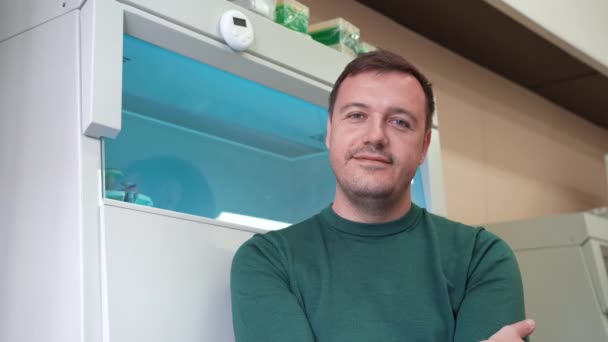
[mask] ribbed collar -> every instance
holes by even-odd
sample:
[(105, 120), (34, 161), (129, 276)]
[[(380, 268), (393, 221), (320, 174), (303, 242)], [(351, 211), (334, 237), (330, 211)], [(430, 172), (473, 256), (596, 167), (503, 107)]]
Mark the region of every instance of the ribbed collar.
[(374, 224), (351, 221), (343, 218), (334, 212), (331, 205), (321, 211), (319, 215), (322, 220), (333, 228), (341, 232), (352, 235), (366, 237), (378, 237), (394, 235), (406, 231), (412, 227), (417, 223), (422, 212), (421, 208), (412, 203), (410, 210), (402, 217), (396, 220), (384, 223)]

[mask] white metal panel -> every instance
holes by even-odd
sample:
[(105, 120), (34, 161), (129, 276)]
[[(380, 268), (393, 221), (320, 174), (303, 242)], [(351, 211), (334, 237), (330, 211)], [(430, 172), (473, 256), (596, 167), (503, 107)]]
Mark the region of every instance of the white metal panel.
[(81, 12), (81, 19), (82, 101), (82, 130), (84, 134), (95, 138), (104, 137), (115, 138), (121, 129), (122, 61), (123, 14), (118, 4), (111, 0), (88, 0)]
[(313, 40), (308, 36), (288, 29), (264, 17), (224, 0), (188, 0), (176, 1), (154, 0), (124, 0), (123, 2), (163, 18), (223, 43), (222, 39), (219, 33), (219, 20), (224, 12), (231, 9), (237, 9), (247, 14), (254, 28), (255, 34), (254, 41), (248, 52), (268, 61), (275, 63), (329, 85), (333, 84), (344, 67), (352, 58), (340, 53)]
[(531, 337), (531, 341), (608, 341), (608, 337), (605, 322), (606, 318), (601, 311), (593, 290), (589, 274), (590, 270), (585, 263), (580, 246), (564, 247), (517, 251), (516, 255), (521, 271), (524, 287), (526, 311), (526, 316), (536, 320), (537, 326), (536, 330)]
[(110, 335), (112, 342), (144, 341), (149, 342), (174, 341), (187, 342), (214, 341), (234, 341), (231, 312), (229, 277), (232, 258), (239, 246), (252, 236), (253, 232), (205, 223), (213, 221), (188, 215), (178, 214), (158, 209), (138, 210), (139, 206), (106, 201), (105, 218)]
[(78, 13), (72, 12), (0, 43), (0, 161), (0, 186), (2, 193), (0, 200), (0, 256), (0, 341), (28, 341), (72, 342), (81, 341), (81, 254), (79, 163), (80, 127), (79, 122)]
[(585, 216), (584, 217), (585, 226), (590, 237), (600, 240), (608, 244), (608, 217), (604, 217), (596, 215), (589, 213), (585, 213), (581, 215)]
[(502, 238), (515, 250), (520, 250), (538, 248), (544, 248), (575, 245), (579, 246), (588, 239), (588, 234), (584, 219), (585, 214), (579, 213), (574, 214), (560, 215), (551, 217), (502, 223), (489, 224), (485, 227)]
[(590, 239), (583, 245), (582, 250), (588, 266), (592, 282), (600, 308), (604, 314), (608, 314), (608, 275), (606, 265), (608, 245), (604, 245), (599, 241), (594, 239)]
[(81, 140), (81, 147), (80, 152), (81, 158), (80, 173), (81, 195), (82, 253), (82, 262), (83, 282), (82, 286), (83, 300), (83, 342), (108, 342), (107, 326), (107, 310), (103, 307), (106, 303), (104, 296), (105, 289), (102, 276), (102, 268), (103, 260), (100, 232), (100, 209), (102, 205), (101, 177), (102, 159), (100, 140), (83, 136)]
[(101, 253), (102, 248), (100, 238), (100, 209), (102, 205), (101, 158), (101, 140), (82, 136), (80, 153), (82, 158), (80, 167), (81, 200), (82, 248), (82, 268), (83, 318), (82, 323), (85, 342), (108, 342), (107, 331), (103, 330), (106, 320), (104, 308), (103, 286), (101, 272), (103, 259)]
[(0, 42), (11, 37), (80, 7), (85, 0), (2, 0), (0, 3)]

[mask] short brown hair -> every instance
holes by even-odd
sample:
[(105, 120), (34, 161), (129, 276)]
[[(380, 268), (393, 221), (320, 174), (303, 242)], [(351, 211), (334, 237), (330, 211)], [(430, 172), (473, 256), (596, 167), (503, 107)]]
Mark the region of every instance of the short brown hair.
[(425, 128), (430, 129), (432, 125), (432, 118), (435, 108), (434, 96), (431, 83), (428, 80), (415, 66), (399, 55), (383, 49), (379, 49), (374, 51), (362, 54), (348, 64), (338, 78), (335, 83), (329, 98), (329, 114), (331, 119), (335, 103), (341, 84), (347, 77), (370, 71), (374, 71), (378, 73), (397, 72), (408, 74), (416, 78), (420, 84), (426, 97), (426, 121)]

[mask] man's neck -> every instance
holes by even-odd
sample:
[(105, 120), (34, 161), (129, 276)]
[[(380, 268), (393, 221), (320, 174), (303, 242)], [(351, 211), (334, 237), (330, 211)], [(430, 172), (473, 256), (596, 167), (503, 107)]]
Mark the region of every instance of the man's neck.
[(350, 199), (337, 188), (335, 199), (332, 206), (333, 211), (340, 216), (351, 221), (366, 223), (382, 223), (396, 220), (404, 216), (411, 209), (411, 198), (409, 192), (398, 200), (380, 199)]

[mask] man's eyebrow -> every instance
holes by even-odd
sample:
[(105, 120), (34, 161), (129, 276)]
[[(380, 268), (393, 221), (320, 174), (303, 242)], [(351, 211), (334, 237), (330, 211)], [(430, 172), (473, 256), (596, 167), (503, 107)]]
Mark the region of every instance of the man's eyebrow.
[(411, 112), (407, 110), (400, 107), (390, 107), (388, 111), (388, 112), (398, 114), (403, 114), (409, 117), (410, 117), (410, 119), (416, 123), (417, 123), (418, 120), (416, 116)]
[(369, 106), (363, 103), (356, 102), (352, 102), (344, 105), (340, 108), (339, 112), (343, 112), (347, 110), (348, 108), (353, 107), (365, 109), (368, 109), (369, 107)]

